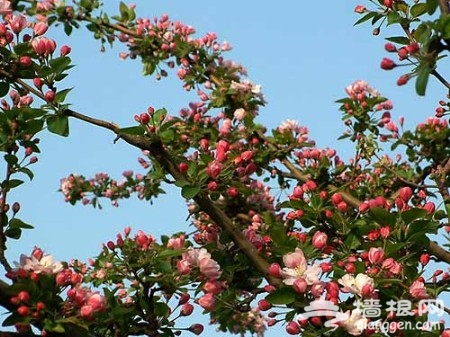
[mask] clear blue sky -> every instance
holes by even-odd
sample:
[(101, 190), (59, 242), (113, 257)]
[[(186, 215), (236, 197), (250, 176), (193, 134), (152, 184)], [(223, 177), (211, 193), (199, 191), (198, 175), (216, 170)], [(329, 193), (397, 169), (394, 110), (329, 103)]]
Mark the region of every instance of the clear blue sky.
[[(393, 116), (405, 115), (410, 126), (432, 114), (438, 100), (446, 95), (443, 86), (432, 85), (426, 98), (415, 97), (413, 85), (400, 88), (394, 83), (401, 72), (390, 73), (379, 70), (380, 59), (385, 56), (383, 37), (373, 37), (369, 26), (352, 27), (359, 16), (352, 11), (357, 1), (284, 1), (280, 3), (230, 0), (223, 2), (201, 0), (193, 1), (137, 0), (137, 11), (141, 17), (154, 17), (167, 12), (172, 19), (180, 20), (195, 27), (200, 34), (213, 31), (232, 44), (233, 50), (227, 56), (247, 67), (251, 81), (262, 85), (268, 104), (261, 112), (260, 121), (274, 128), (283, 120), (292, 118), (309, 127), (311, 136), (322, 147), (336, 147), (345, 160), (350, 156), (349, 146), (344, 143), (336, 144), (336, 138), (344, 131), (335, 99), (343, 98), (345, 86), (358, 79), (365, 79), (394, 102)], [(97, 172), (107, 172), (120, 179), (121, 173), (126, 169), (140, 170), (137, 160), (139, 151), (122, 143), (113, 144), (114, 136), (104, 130), (72, 120), (70, 137), (66, 139), (51, 135), (42, 136), (42, 154), (34, 168), (36, 175), (34, 181), (17, 190), (9, 201), (19, 200), (23, 206), (19, 217), (35, 226), (35, 230), (25, 232), (22, 241), (10, 242), (7, 254), (10, 260), (18, 259), (20, 253), (29, 253), (36, 244), (60, 260), (68, 260), (75, 257), (84, 260), (97, 254), (102, 244), (128, 225), (152, 233), (156, 236), (187, 229), (186, 214), (183, 201), (178, 191), (174, 190), (157, 200), (153, 206), (133, 199), (121, 202), (119, 208), (112, 208), (105, 199), (103, 211), (87, 207), (66, 205), (58, 191), (60, 178), (76, 172), (90, 177)], [(88, 115), (116, 122), (124, 126), (134, 125), (133, 115), (145, 111), (146, 106), (165, 107), (174, 115), (193, 98), (184, 92), (174, 74), (168, 79), (158, 82), (154, 78), (141, 76), (141, 65), (136, 61), (120, 61), (118, 56), (121, 46), (102, 54), (98, 52), (100, 45), (83, 29), (68, 38), (59, 33), (54, 33), (60, 44), (72, 45), (72, 58), (76, 65), (64, 85), (75, 88), (69, 97), (74, 109)], [(107, 8), (112, 12), (117, 10), (119, 1), (107, 0)], [(275, 329), (266, 336), (279, 335)]]

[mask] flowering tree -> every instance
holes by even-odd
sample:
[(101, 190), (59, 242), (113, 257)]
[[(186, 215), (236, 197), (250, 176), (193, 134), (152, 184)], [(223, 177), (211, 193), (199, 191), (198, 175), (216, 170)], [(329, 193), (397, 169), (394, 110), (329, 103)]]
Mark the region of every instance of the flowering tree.
[[(6, 172), (0, 188), (0, 261), (7, 273), (0, 285), (0, 303), (9, 313), (2, 325), (15, 327), (16, 332), (2, 332), (0, 336), (172, 336), (187, 333), (202, 334), (203, 325), (179, 326), (179, 319), (191, 315), (194, 310), (202, 310), (221, 331), (262, 335), (267, 326), (283, 325), (290, 335), (315, 336), (329, 334), (336, 336), (450, 336), (443, 320), (431, 324), (432, 314), (450, 311), (439, 299), (449, 288), (450, 274), (442, 270), (450, 263), (450, 252), (441, 245), (448, 223), (450, 208), (450, 134), (446, 117), (450, 104), (441, 100), (435, 117), (429, 117), (413, 130), (403, 130), (403, 121), (390, 118), (393, 103), (361, 80), (345, 88), (348, 96), (338, 101), (347, 130), (341, 137), (355, 146), (355, 158), (346, 164), (332, 148), (317, 149), (306, 128), (289, 119), (271, 132), (257, 122), (258, 108), (265, 103), (261, 88), (247, 80), (244, 68), (223, 57), (230, 46), (211, 33), (198, 37), (193, 28), (164, 16), (154, 19), (137, 18), (134, 7), (121, 3), (118, 15), (106, 15), (97, 0), (82, 0), (67, 4), (60, 1), (0, 0), (0, 93), (1, 99), (0, 138)], [(39, 152), (39, 134), (46, 131), (68, 137), (70, 119), (77, 119), (105, 130), (144, 153), (139, 160), (144, 173), (125, 172), (122, 182), (100, 173), (93, 178), (73, 174), (61, 180), (61, 191), (67, 203), (97, 206), (103, 197), (115, 204), (133, 194), (146, 201), (156, 198), (168, 184), (177, 186), (186, 202), (195, 232), (171, 234), (158, 239), (142, 231), (133, 232), (129, 227), (105, 244), (98, 256), (87, 264), (81, 261), (57, 262), (37, 247), (13, 266), (4, 255), (8, 240), (20, 239), (22, 230), (33, 228), (20, 218), (20, 203), (8, 203), (8, 193), (33, 177), (33, 166)], [(123, 44), (122, 59), (141, 60), (145, 74), (163, 78), (175, 71), (185, 90), (198, 93), (198, 100), (176, 114), (161, 107), (148, 107), (146, 112), (135, 115), (135, 125), (124, 127), (88, 116), (69, 108), (69, 89), (60, 89), (71, 68), (71, 48), (46, 37), (49, 27), (63, 27), (68, 36), (74, 28), (86, 27), (102, 45), (117, 43)], [(404, 35), (387, 38), (386, 52), (398, 54), (399, 62), (385, 57), (380, 66), (387, 71), (405, 63), (412, 70), (398, 79), (399, 86), (414, 78), (417, 95), (424, 95), (430, 75), (450, 89), (450, 85), (438, 70), (438, 61), (448, 52), (450, 12), (447, 0), (409, 1), (381, 0), (354, 8), (361, 16), (359, 23), (371, 20), (377, 36), (383, 25), (399, 25)], [(276, 201), (269, 187), (278, 186), (284, 193)], [(441, 235), (435, 243), (433, 234)]]

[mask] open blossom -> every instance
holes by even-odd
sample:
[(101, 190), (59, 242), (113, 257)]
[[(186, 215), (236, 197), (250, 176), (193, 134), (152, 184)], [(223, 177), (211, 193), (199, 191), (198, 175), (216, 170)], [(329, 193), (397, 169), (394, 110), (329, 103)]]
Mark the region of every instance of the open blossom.
[(344, 315), (348, 317), (346, 320), (339, 322), (339, 325), (345, 329), (351, 335), (355, 336), (359, 336), (367, 326), (368, 322), (368, 319), (364, 317), (364, 316), (360, 310), (356, 309), (351, 311), (351, 314), (348, 310)]
[(371, 87), (367, 82), (362, 80), (359, 80), (346, 87), (346, 89), (345, 89), (347, 93), (352, 99), (356, 98), (358, 94), (366, 95), (368, 92), (371, 96), (376, 97), (380, 95), (378, 91)]
[(28, 24), (26, 17), (22, 15), (13, 15), (13, 16), (9, 18), (8, 22), (11, 29), (14, 33), (19, 34), (22, 30), (26, 28)]
[(286, 267), (282, 269), (281, 275), (283, 279), (283, 283), (289, 285), (293, 285), (295, 281), (299, 278), (304, 278), (307, 284), (311, 285), (319, 280), (319, 276), (321, 272), (321, 268), (317, 265), (310, 266), (308, 267), (306, 259), (302, 250), (297, 247), (293, 253), (289, 253), (283, 256), (283, 261)]
[(9, 14), (13, 11), (11, 9), (11, 5), (10, 1), (2, 0), (0, 0), (0, 14), (4, 15)]
[(218, 279), (221, 275), (220, 266), (216, 261), (211, 258), (211, 254), (207, 252), (207, 250), (203, 248), (199, 249), (194, 249), (192, 248), (186, 252), (182, 254), (182, 260), (176, 265), (181, 273), (189, 273), (191, 266), (198, 267), (201, 273), (209, 279), (213, 281)]
[(368, 292), (372, 292), (374, 287), (374, 280), (368, 276), (361, 273), (356, 276), (356, 278), (348, 274), (345, 275), (337, 281), (344, 287), (341, 290), (341, 291), (355, 294), (360, 296)]
[(34, 256), (29, 257), (23, 254), (20, 257), (20, 263), (15, 262), (16, 267), (29, 271), (32, 271), (36, 273), (49, 274), (55, 274), (59, 272), (63, 269), (63, 265), (59, 262), (54, 262), (52, 255), (46, 255), (39, 259)]
[(413, 282), (409, 289), (409, 293), (415, 298), (421, 299), (425, 299), (429, 297), (429, 296), (425, 287), (424, 282), (421, 281), (421, 280), (417, 280)]

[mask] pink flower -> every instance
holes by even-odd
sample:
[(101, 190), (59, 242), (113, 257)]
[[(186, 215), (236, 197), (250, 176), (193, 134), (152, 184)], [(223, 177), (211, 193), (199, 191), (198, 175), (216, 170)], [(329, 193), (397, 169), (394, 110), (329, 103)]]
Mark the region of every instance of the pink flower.
[(227, 158), (227, 154), (226, 154), (229, 149), (229, 144), (228, 142), (224, 140), (221, 140), (217, 143), (216, 148), (216, 157), (215, 157), (218, 162), (222, 162), (226, 160)]
[(203, 296), (198, 300), (198, 304), (206, 310), (208, 311), (212, 311), (214, 309), (215, 305), (215, 301), (214, 294), (210, 293), (207, 294)]
[(387, 269), (392, 273), (396, 275), (398, 275), (402, 270), (402, 265), (396, 261), (392, 258), (387, 258), (387, 259), (383, 261), (382, 266), (383, 269)]
[(10, 1), (2, 0), (0, 0), (0, 14), (4, 15), (12, 13), (11, 6), (11, 5)]
[(176, 249), (180, 249), (184, 247), (185, 239), (185, 235), (180, 235), (180, 236), (175, 238), (171, 238), (168, 240), (167, 247), (170, 248)]
[(366, 7), (362, 5), (357, 5), (354, 10), (354, 12), (359, 13), (357, 14), (365, 13), (363, 12), (367, 11)]
[(315, 282), (319, 280), (318, 276), (320, 275), (321, 269), (318, 265), (314, 265), (308, 268), (306, 259), (302, 250), (297, 247), (293, 253), (289, 253), (283, 256), (283, 261), (286, 267), (282, 271), (283, 283), (288, 285), (292, 285), (298, 277), (303, 277), (306, 281), (308, 285), (312, 285)]
[(323, 249), (327, 244), (328, 236), (324, 233), (320, 231), (316, 231), (318, 232), (315, 232), (312, 238), (312, 245), (317, 249)]
[(429, 296), (427, 293), (427, 291), (424, 284), (425, 283), (420, 280), (415, 280), (411, 285), (409, 289), (409, 293), (415, 298), (420, 299), (425, 299), (429, 297)]
[(301, 294), (305, 293), (307, 289), (308, 285), (306, 281), (303, 277), (300, 277), (296, 279), (295, 280), (293, 283), (293, 287), (295, 291)]
[(192, 270), (191, 266), (189, 262), (185, 260), (181, 260), (177, 262), (177, 269), (180, 274), (185, 275), (190, 274)]
[(192, 248), (186, 252), (182, 254), (182, 260), (177, 262), (177, 268), (182, 274), (186, 274), (190, 272), (190, 267), (194, 266), (198, 267), (201, 273), (205, 276), (211, 281), (217, 280), (221, 275), (220, 267), (216, 261), (212, 259), (210, 255), (205, 248), (197, 249)]
[(221, 275), (220, 267), (216, 261), (212, 259), (209, 253), (206, 254), (201, 256), (199, 256), (198, 266), (200, 270), (200, 272), (204, 275), (210, 280), (214, 280), (218, 279)]
[(11, 29), (14, 33), (18, 34), (26, 27), (28, 23), (26, 17), (22, 15), (14, 15), (7, 21), (9, 21), (9, 25)]
[(88, 305), (83, 305), (80, 309), (80, 313), (81, 317), (85, 319), (89, 319), (93, 317), (94, 310), (93, 310), (92, 306)]
[(220, 174), (222, 170), (223, 166), (219, 161), (215, 160), (212, 160), (208, 165), (206, 169), (206, 172), (209, 177), (213, 179), (216, 179)]
[(40, 37), (33, 39), (31, 43), (33, 50), (38, 54), (44, 56), (50, 55), (51, 54), (55, 51), (56, 47), (56, 43), (54, 40), (46, 38), (47, 37)]
[(48, 25), (46, 23), (42, 22), (39, 22), (35, 24), (33, 28), (33, 33), (34, 31), (35, 36), (40, 36), (46, 33), (48, 29)]
[(98, 293), (92, 293), (90, 297), (87, 300), (87, 305), (91, 306), (94, 312), (96, 312), (104, 310), (106, 307), (106, 298)]
[(379, 247), (378, 248), (372, 247), (371, 247), (368, 254), (369, 261), (373, 264), (378, 264), (382, 262), (384, 258), (384, 252), (383, 248)]

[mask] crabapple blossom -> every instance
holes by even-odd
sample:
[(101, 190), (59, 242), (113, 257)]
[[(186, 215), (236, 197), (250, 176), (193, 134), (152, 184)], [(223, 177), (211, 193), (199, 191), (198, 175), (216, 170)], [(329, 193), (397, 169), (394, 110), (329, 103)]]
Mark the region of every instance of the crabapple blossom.
[(374, 287), (374, 280), (370, 277), (364, 274), (360, 273), (355, 277), (351, 276), (353, 275), (346, 274), (337, 281), (344, 287), (340, 291), (350, 293), (360, 296), (362, 296), (368, 289), (373, 291)]
[(347, 318), (348, 317), (346, 320), (339, 322), (339, 325), (345, 329), (350, 335), (357, 336), (361, 335), (362, 332), (366, 329), (368, 322), (368, 320), (363, 314), (360, 310), (356, 309), (351, 311), (347, 311), (345, 314)]
[(23, 254), (21, 254), (19, 263), (15, 262), (15, 264), (17, 269), (23, 269), (27, 271), (31, 271), (36, 273), (49, 274), (56, 274), (61, 271), (65, 267), (59, 262), (55, 262), (51, 255), (44, 255), (39, 259), (34, 256), (29, 257)]
[(293, 285), (296, 279), (303, 277), (308, 285), (311, 285), (315, 282), (319, 280), (319, 276), (321, 272), (321, 268), (317, 265), (309, 266), (307, 265), (307, 261), (302, 250), (297, 247), (293, 253), (289, 253), (283, 256), (283, 262), (286, 267), (282, 269), (281, 274), (283, 279), (283, 283), (287, 285)]

